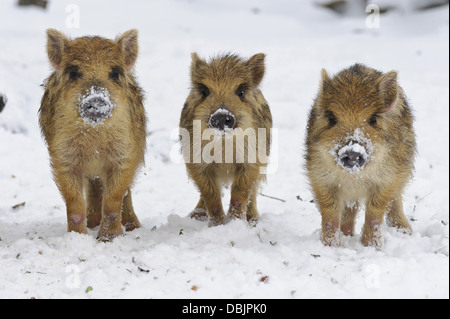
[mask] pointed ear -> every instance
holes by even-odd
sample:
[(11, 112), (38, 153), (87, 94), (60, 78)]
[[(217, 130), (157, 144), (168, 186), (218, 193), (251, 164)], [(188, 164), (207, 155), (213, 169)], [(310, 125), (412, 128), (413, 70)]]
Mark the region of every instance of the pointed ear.
[(315, 102), (313, 106), (314, 108), (318, 109), (322, 109), (325, 104), (324, 103), (324, 99), (326, 95), (325, 93), (324, 93), (331, 84), (331, 79), (328, 74), (324, 67), (321, 71), (321, 77), (319, 86), (319, 90), (316, 101)]
[(247, 61), (247, 65), (249, 68), (251, 73), (252, 79), (252, 86), (255, 87), (259, 86), (264, 76), (265, 72), (265, 54), (261, 53), (259, 53), (254, 55)]
[(195, 52), (191, 54), (191, 58), (192, 60), (190, 69), (191, 73), (191, 79), (197, 78), (196, 77), (196, 76), (201, 68), (207, 66), (207, 62), (199, 57), (197, 53)]
[(47, 52), (49, 60), (52, 65), (56, 70), (60, 70), (63, 55), (65, 47), (67, 46), (70, 40), (63, 34), (57, 30), (53, 29), (47, 29)]
[(331, 81), (331, 80), (326, 70), (323, 68), (321, 71), (321, 75), (320, 92), (321, 92), (325, 89), (326, 85), (328, 85)]
[(382, 75), (380, 78), (378, 85), (379, 94), (380, 94), (384, 101), (386, 109), (386, 113), (392, 110), (396, 104), (398, 97), (398, 87), (397, 78), (398, 76), (396, 71), (391, 71)]
[(116, 38), (116, 42), (121, 46), (124, 56), (127, 71), (130, 71), (134, 67), (138, 54), (138, 30), (132, 29), (120, 35)]

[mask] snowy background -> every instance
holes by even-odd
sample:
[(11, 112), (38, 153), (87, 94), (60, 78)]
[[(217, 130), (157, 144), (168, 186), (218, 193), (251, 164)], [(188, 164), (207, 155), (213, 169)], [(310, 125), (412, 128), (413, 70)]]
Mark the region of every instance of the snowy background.
[[(306, 0), (132, 0), (66, 0), (50, 1), (47, 11), (36, 7), (18, 8), (15, 0), (0, 0), (0, 90), (9, 100), (0, 117), (0, 298), (449, 298), (449, 5), (421, 12), (413, 10), (420, 1), (395, 1), (400, 7), (381, 16), (379, 28), (367, 28), (365, 12), (345, 17)], [(138, 174), (133, 195), (135, 210), (144, 227), (108, 243), (97, 242), (95, 230), (86, 235), (66, 232), (65, 205), (52, 179), (47, 151), (38, 127), (38, 110), (43, 90), (39, 85), (51, 72), (45, 49), (45, 30), (51, 27), (75, 37), (93, 34), (111, 38), (133, 27), (140, 30), (140, 54), (136, 68), (138, 80), (146, 92), (146, 108), (149, 120), (148, 147), (145, 166)], [(358, 238), (364, 217), (359, 213), (355, 238), (344, 238), (341, 248), (324, 247), (319, 240), (320, 215), (312, 200), (304, 169), (304, 138), (307, 114), (317, 92), (321, 67), (333, 74), (357, 61), (385, 72), (395, 70), (415, 112), (418, 147), (415, 176), (404, 194), (404, 207), (415, 234), (408, 237), (392, 229), (384, 229), (386, 243), (382, 250), (362, 247)], [(171, 155), (177, 149), (173, 138), (183, 103), (189, 92), (189, 68), (191, 51), (208, 58), (222, 52), (234, 52), (246, 57), (261, 52), (266, 53), (266, 75), (262, 84), (262, 90), (272, 109), (274, 125), (278, 130), (278, 154), (272, 158), (275, 169), (262, 192), (286, 202), (259, 196), (260, 221), (254, 228), (239, 220), (213, 228), (186, 217), (197, 203), (198, 193), (187, 177), (184, 165), (173, 161)], [(228, 207), (229, 194), (224, 193), (224, 208)]]

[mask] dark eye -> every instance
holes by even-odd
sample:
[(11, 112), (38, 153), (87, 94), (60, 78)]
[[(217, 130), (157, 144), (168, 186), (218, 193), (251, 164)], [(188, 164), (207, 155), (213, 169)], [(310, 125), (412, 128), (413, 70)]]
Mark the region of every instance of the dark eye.
[(379, 116), (378, 114), (374, 114), (374, 116), (373, 114), (369, 120), (369, 125), (373, 127), (376, 127), (378, 120)]
[(337, 117), (335, 116), (333, 112), (329, 111), (326, 112), (326, 117), (328, 121), (329, 127), (330, 128), (334, 127), (337, 123)]
[(69, 76), (69, 79), (72, 81), (74, 81), (82, 77), (82, 73), (79, 70), (78, 66), (70, 65), (72, 66), (68, 66), (65, 71)]
[(110, 78), (115, 81), (118, 81), (119, 79), (119, 73), (114, 71), (110, 74)]
[(204, 99), (210, 95), (210, 91), (208, 87), (202, 84), (198, 84), (197, 87), (198, 92), (199, 92), (202, 97), (202, 99)]
[(110, 72), (109, 77), (110, 79), (116, 82), (119, 82), (120, 78), (123, 74), (123, 72), (121, 68), (119, 67), (113, 67)]
[(80, 77), (80, 73), (76, 71), (71, 71), (69, 75), (69, 77), (71, 80), (75, 80), (79, 78)]
[(240, 85), (237, 89), (235, 93), (241, 100), (244, 100), (246, 94), (247, 88), (247, 86), (243, 84), (244, 85)]

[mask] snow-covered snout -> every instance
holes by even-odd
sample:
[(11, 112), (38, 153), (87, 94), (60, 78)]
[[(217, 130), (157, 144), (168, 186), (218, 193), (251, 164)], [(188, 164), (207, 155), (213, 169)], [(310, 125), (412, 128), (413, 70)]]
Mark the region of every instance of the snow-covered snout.
[(230, 112), (225, 106), (221, 106), (212, 114), (209, 120), (208, 125), (210, 128), (217, 129), (221, 131), (233, 130), (236, 124), (236, 118), (233, 113)]
[(110, 99), (110, 94), (108, 89), (102, 87), (96, 86), (91, 86), (84, 94), (80, 96), (78, 105), (79, 113), (83, 120), (87, 123), (96, 124), (103, 123), (103, 121), (111, 116), (112, 111), (115, 106)]
[(371, 139), (367, 137), (362, 129), (359, 128), (354, 130), (350, 135), (349, 132), (343, 140), (339, 139), (333, 143), (333, 145), (329, 153), (333, 156), (336, 163), (339, 166), (345, 171), (352, 174), (354, 173), (358, 173), (372, 160), (374, 149)]
[(367, 160), (367, 152), (364, 146), (353, 140), (343, 147), (339, 149), (338, 153), (339, 163), (343, 168), (351, 170), (363, 168)]

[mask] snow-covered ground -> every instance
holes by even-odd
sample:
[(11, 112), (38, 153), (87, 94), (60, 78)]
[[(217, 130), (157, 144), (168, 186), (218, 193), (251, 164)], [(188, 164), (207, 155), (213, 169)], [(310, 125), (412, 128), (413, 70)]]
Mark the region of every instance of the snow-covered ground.
[[(381, 16), (379, 28), (367, 28), (365, 15), (344, 18), (304, 0), (131, 0), (50, 0), (48, 10), (15, 7), (16, 0), (0, 0), (0, 90), (9, 100), (0, 117), (0, 298), (449, 298), (449, 6), (418, 13), (399, 10)], [(97, 34), (110, 38), (133, 27), (140, 30), (140, 55), (135, 69), (139, 80), (146, 93), (146, 108), (149, 119), (149, 133), (146, 165), (138, 174), (133, 195), (135, 210), (144, 227), (108, 243), (97, 242), (95, 230), (86, 235), (66, 232), (65, 205), (52, 179), (46, 147), (40, 135), (37, 113), (43, 91), (39, 84), (51, 73), (45, 49), (45, 30), (51, 26), (74, 37)], [(386, 244), (381, 250), (363, 247), (358, 238), (364, 217), (360, 214), (357, 221), (357, 236), (343, 239), (341, 248), (324, 247), (320, 241), (320, 215), (312, 200), (304, 169), (304, 139), (307, 113), (317, 92), (321, 67), (333, 74), (356, 62), (360, 62), (383, 71), (395, 70), (415, 112), (418, 147), (415, 176), (404, 194), (405, 213), (410, 219), (414, 233), (410, 237), (388, 228), (384, 229)], [(222, 52), (234, 52), (246, 57), (259, 52), (267, 53), (266, 74), (262, 84), (262, 90), (271, 107), (278, 138), (271, 174), (262, 192), (285, 201), (260, 196), (258, 204), (262, 220), (253, 227), (239, 220), (212, 228), (187, 216), (197, 203), (198, 193), (187, 177), (184, 165), (176, 162), (171, 154), (176, 153), (174, 138), (182, 106), (189, 91), (189, 68), (191, 51), (208, 58)], [(224, 193), (225, 208), (230, 195)]]

